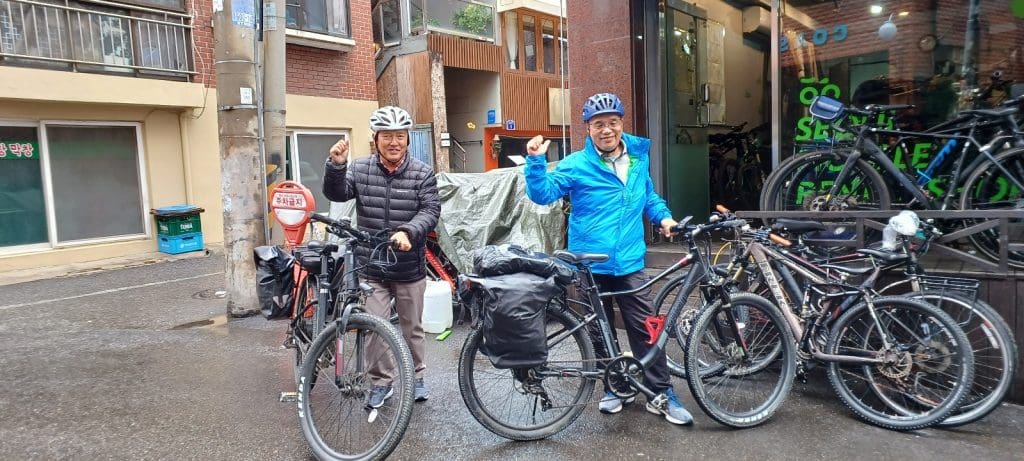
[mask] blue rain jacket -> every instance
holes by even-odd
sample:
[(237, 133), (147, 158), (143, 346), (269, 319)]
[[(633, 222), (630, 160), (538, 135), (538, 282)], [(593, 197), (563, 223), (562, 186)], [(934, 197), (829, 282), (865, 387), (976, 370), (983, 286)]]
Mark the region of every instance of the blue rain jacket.
[(603, 161), (588, 136), (584, 149), (573, 153), (559, 162), (555, 170), (547, 172), (546, 156), (528, 156), (524, 172), (528, 197), (535, 203), (546, 205), (568, 195), (572, 205), (568, 229), (569, 251), (608, 254), (610, 258), (607, 262), (593, 264), (591, 268), (594, 273), (620, 276), (643, 270), (646, 252), (644, 215), (653, 222), (660, 225), (661, 220), (671, 217), (671, 212), (662, 198), (655, 192), (649, 172), (649, 156), (650, 140), (624, 133), (621, 137), (632, 162), (625, 185)]

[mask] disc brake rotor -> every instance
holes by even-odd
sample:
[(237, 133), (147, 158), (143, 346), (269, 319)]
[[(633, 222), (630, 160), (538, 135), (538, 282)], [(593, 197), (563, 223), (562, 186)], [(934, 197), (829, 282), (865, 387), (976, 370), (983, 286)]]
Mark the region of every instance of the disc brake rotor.
[(926, 345), (919, 345), (915, 347), (913, 353), (914, 361), (922, 371), (933, 374), (945, 372), (952, 363), (951, 351), (946, 343), (932, 340)]

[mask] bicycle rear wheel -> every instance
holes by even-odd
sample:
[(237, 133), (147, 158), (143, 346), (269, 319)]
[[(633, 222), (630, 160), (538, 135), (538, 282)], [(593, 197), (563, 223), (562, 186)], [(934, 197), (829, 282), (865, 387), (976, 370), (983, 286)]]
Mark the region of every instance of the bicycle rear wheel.
[(837, 320), (830, 333), (826, 347), (827, 354), (882, 359), (878, 364), (831, 363), (827, 371), (832, 386), (848, 407), (860, 418), (879, 427), (897, 430), (915, 430), (936, 425), (957, 409), (970, 390), (974, 374), (973, 354), (967, 336), (954, 320), (936, 307), (919, 300), (898, 296), (873, 298), (874, 316), (865, 302), (852, 307)]
[[(365, 313), (357, 312), (350, 316), (345, 332), (338, 332), (336, 322), (329, 325), (316, 339), (310, 348), (300, 374), (298, 390), (298, 413), (303, 434), (318, 459), (346, 460), (384, 459), (397, 447), (410, 421), (414, 394), (414, 369), (409, 349), (399, 332), (384, 319)], [(390, 383), (392, 393), (379, 408), (369, 408), (369, 396), (373, 385), (383, 385), (387, 382), (377, 375), (381, 372), (393, 374)]]
[[(730, 306), (725, 307), (718, 301), (702, 310), (695, 321), (686, 352), (686, 362), (690, 388), (696, 402), (708, 416), (722, 424), (737, 428), (748, 428), (764, 423), (780, 408), (792, 387), (796, 367), (795, 342), (788, 326), (776, 307), (767, 299), (748, 293), (730, 295)], [(702, 374), (708, 360), (720, 364), (721, 372), (714, 375), (695, 377)], [(735, 312), (746, 312), (748, 321), (741, 321)], [(759, 322), (749, 322), (750, 318), (758, 318)]]
[(982, 419), (998, 407), (1003, 400), (1012, 385), (1018, 356), (1015, 342), (1011, 330), (1002, 317), (989, 305), (983, 301), (970, 299), (950, 293), (925, 291), (905, 294), (910, 297), (923, 300), (939, 308), (950, 315), (963, 329), (970, 343), (974, 356), (974, 381), (969, 394), (957, 410), (938, 425), (942, 427), (956, 427)]
[[(988, 161), (973, 171), (964, 183), (960, 206), (962, 210), (999, 210), (1006, 209), (1018, 211), (1024, 209), (1024, 191), (1013, 185), (1013, 180), (1024, 183), (1024, 149), (1013, 149), (996, 155), (994, 163)], [(999, 260), (999, 243), (1000, 237), (998, 229), (990, 229), (982, 232), (971, 234), (969, 237), (975, 247), (991, 259)], [(1010, 219), (1008, 242), (1017, 242), (1024, 239), (1024, 227), (1019, 219)], [(1008, 265), (1017, 268), (1024, 268), (1024, 252), (1016, 251), (1008, 251)], [(997, 164), (1007, 171), (1013, 178), (1008, 177), (997, 165)]]
[(594, 372), (596, 368), (593, 347), (586, 328), (576, 316), (563, 307), (549, 306), (546, 311), (547, 320), (548, 358), (544, 365), (527, 369), (496, 369), (481, 349), (483, 345), (483, 329), (472, 330), (466, 339), (460, 355), (458, 374), (460, 392), (471, 414), (486, 428), (497, 435), (513, 440), (534, 440), (546, 438), (563, 430), (580, 415), (593, 393), (595, 379), (581, 377), (579, 372)]
[(867, 162), (861, 159), (854, 163), (848, 176), (839, 187), (836, 196), (827, 197), (829, 191), (843, 167), (846, 155), (841, 151), (822, 151), (803, 154), (790, 160), (772, 172), (762, 192), (761, 205), (764, 211), (786, 211), (799, 210), (822, 211), (883, 210), (890, 208), (891, 200), (884, 178)]

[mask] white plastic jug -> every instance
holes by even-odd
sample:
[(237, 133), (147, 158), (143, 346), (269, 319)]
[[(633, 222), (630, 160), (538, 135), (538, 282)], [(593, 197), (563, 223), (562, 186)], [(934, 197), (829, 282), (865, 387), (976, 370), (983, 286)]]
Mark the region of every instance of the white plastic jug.
[(453, 312), (451, 286), (447, 281), (433, 281), (427, 280), (424, 298), (424, 306), (422, 318), (422, 325), (425, 332), (430, 333), (441, 333), (452, 326), (453, 320)]

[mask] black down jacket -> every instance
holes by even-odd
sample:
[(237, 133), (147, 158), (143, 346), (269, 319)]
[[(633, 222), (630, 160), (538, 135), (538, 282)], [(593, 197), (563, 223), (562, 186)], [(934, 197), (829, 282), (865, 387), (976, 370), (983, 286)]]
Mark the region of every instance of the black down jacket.
[[(440, 213), (440, 204), (434, 172), (431, 167), (416, 159), (407, 156), (402, 165), (391, 175), (380, 162), (377, 153), (367, 157), (351, 160), (350, 165), (336, 166), (328, 158), (325, 170), (323, 193), (329, 200), (340, 202), (355, 198), (359, 230), (374, 233), (386, 229), (405, 231), (409, 235), (412, 249), (406, 252), (396, 251), (398, 263), (385, 269), (375, 266), (368, 267), (364, 273), (370, 279), (394, 281), (416, 281), (425, 277), (425, 240), (427, 235), (436, 226)], [(356, 251), (361, 265), (365, 263), (370, 255), (370, 249), (360, 246)]]

